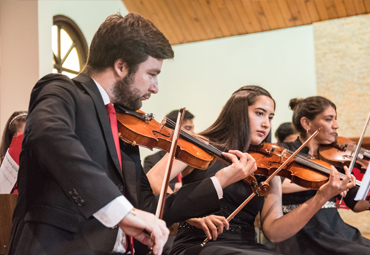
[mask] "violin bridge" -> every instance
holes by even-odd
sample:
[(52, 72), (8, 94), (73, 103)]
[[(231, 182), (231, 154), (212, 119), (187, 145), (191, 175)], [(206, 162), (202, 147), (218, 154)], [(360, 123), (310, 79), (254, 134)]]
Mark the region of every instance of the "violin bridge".
[(164, 117), (161, 122), (160, 125), (160, 130), (162, 130), (166, 123), (166, 117)]
[(287, 150), (289, 149), (284, 149), (281, 154), (280, 157), (280, 161), (282, 162), (285, 157), (289, 157), (287, 155), (289, 151)]

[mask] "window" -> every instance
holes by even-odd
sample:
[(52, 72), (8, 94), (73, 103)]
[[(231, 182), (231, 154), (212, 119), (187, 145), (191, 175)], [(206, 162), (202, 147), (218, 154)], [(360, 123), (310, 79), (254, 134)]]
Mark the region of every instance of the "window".
[(53, 73), (59, 73), (64, 74), (72, 78), (76, 76), (80, 72), (84, 66), (86, 62), (88, 49), (86, 41), (81, 31), (75, 22), (69, 18), (65, 16), (61, 15), (55, 15), (54, 18), (52, 30), (52, 47), (54, 60), (54, 64)]

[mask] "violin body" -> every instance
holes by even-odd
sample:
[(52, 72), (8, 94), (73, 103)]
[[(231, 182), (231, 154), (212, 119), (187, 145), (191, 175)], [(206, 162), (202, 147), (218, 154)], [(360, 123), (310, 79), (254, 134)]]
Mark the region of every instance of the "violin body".
[[(349, 166), (351, 162), (356, 149), (357, 144), (351, 140), (347, 138), (343, 137), (338, 137), (337, 142), (329, 145), (320, 145), (319, 150), (319, 155), (320, 159), (324, 160), (337, 167)], [(370, 153), (368, 150), (361, 148), (360, 152), (356, 160), (355, 167), (359, 169), (364, 173), (368, 167), (370, 158)]]
[[(153, 118), (148, 118), (146, 119), (124, 113), (117, 113), (118, 131), (121, 140), (134, 146), (139, 145), (150, 149), (157, 148), (169, 152), (171, 147), (171, 143), (174, 131), (175, 130), (169, 128), (158, 122)], [(177, 159), (193, 167), (200, 169), (207, 169), (214, 157), (209, 154), (197, 146), (185, 140), (180, 137), (177, 146), (175, 156)], [(141, 110), (136, 112), (145, 115)]]
[[(289, 164), (278, 173), (278, 175), (289, 179), (296, 184), (309, 189), (318, 189), (329, 180), (331, 164), (322, 160), (310, 159), (300, 156), (296, 156)], [(249, 153), (256, 161), (258, 170), (253, 174), (258, 175), (269, 176), (281, 165), (287, 160), (292, 153), (288, 150), (279, 146), (267, 143), (257, 146), (253, 146), (249, 152)], [(361, 182), (356, 181), (356, 185), (360, 186)], [(341, 179), (345, 178), (345, 174), (341, 174)]]

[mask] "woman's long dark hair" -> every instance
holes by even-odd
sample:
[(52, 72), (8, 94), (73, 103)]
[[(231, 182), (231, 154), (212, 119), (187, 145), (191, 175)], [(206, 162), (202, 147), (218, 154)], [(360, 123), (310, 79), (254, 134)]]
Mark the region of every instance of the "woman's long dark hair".
[(13, 137), (16, 133), (21, 125), (26, 122), (27, 111), (15, 111), (9, 118), (4, 128), (0, 148), (0, 165), (2, 161), (6, 153), (6, 152), (10, 145)]
[(295, 129), (299, 134), (301, 138), (306, 138), (306, 131), (301, 124), (301, 118), (305, 117), (310, 120), (314, 120), (316, 117), (318, 115), (325, 111), (327, 107), (332, 106), (336, 112), (336, 106), (333, 102), (326, 98), (319, 96), (313, 96), (305, 99), (299, 98), (290, 99), (289, 106), (293, 111), (292, 123)]
[(254, 104), (259, 96), (266, 96), (270, 98), (275, 102), (269, 92), (261, 87), (253, 85), (244, 86), (234, 92), (223, 108), (215, 122), (207, 129), (200, 133), (201, 136), (208, 138), (211, 143), (217, 147), (238, 150), (244, 152), (248, 151), (251, 142), (250, 125), (248, 111), (248, 107)]

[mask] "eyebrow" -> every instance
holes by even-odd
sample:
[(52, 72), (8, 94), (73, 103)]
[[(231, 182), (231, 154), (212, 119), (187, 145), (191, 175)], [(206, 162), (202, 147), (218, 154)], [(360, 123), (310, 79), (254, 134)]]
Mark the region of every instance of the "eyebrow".
[(148, 70), (151, 72), (155, 72), (157, 75), (160, 74), (161, 70), (159, 69), (158, 69), (154, 68), (156, 69), (152, 69)]
[[(258, 107), (255, 109), (258, 109), (266, 113), (268, 112), (263, 108)], [(276, 114), (273, 113), (271, 113), (269, 114), (274, 116)]]

